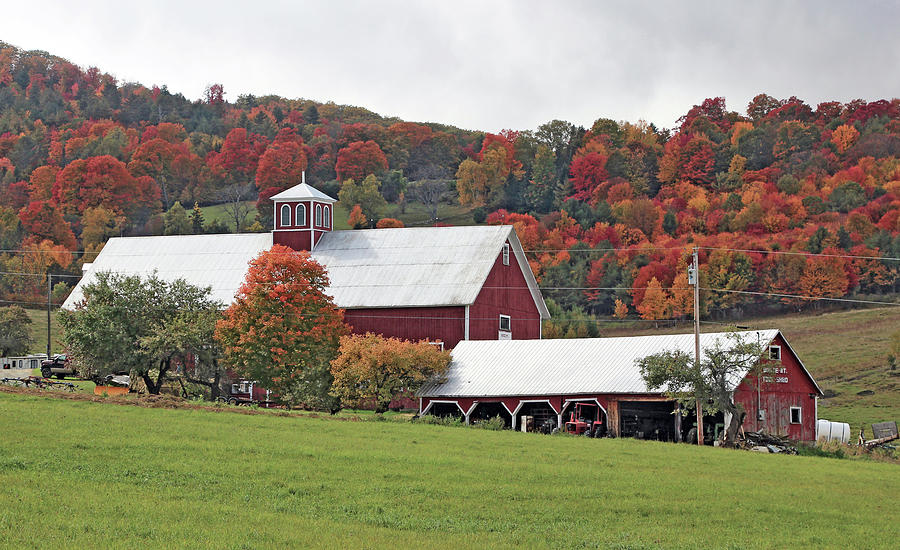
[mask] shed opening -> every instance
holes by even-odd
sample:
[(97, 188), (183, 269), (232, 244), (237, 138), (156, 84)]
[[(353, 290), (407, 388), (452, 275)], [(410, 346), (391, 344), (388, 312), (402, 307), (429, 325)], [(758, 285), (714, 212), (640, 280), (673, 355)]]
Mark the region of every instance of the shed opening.
[(621, 437), (633, 437), (639, 439), (667, 441), (676, 441), (676, 423), (674, 401), (619, 401), (620, 426), (619, 433)]
[(469, 418), (471, 424), (478, 423), (496, 417), (503, 419), (506, 428), (511, 427), (512, 416), (500, 402), (478, 402), (475, 406)]

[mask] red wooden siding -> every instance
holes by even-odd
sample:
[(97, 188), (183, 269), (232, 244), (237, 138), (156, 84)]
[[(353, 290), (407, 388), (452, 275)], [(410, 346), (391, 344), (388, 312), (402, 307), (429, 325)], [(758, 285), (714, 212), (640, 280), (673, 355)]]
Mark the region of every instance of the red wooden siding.
[[(758, 395), (756, 376), (748, 375), (735, 393), (735, 401), (744, 407), (747, 414), (744, 421), (744, 429), (786, 435), (792, 439), (806, 441), (815, 441), (816, 403), (816, 396), (819, 391), (800, 365), (798, 358), (792, 353), (780, 335), (771, 344), (781, 346), (781, 363), (773, 365), (775, 372), (764, 372)], [(801, 407), (801, 424), (791, 424), (790, 407)], [(765, 414), (765, 420), (758, 420), (758, 399)]]
[(304, 250), (308, 251), (311, 249), (310, 238), (311, 231), (277, 231), (273, 231), (273, 243), (289, 247), (296, 251)]
[(385, 336), (417, 341), (426, 339), (443, 341), (446, 349), (450, 349), (464, 338), (465, 306), (448, 307), (384, 308), (354, 309), (345, 309), (345, 320), (350, 327), (353, 333), (360, 334), (371, 332)]
[(511, 316), (511, 339), (540, 339), (541, 323), (540, 315), (519, 264), (516, 260), (514, 253), (510, 250), (509, 265), (503, 265), (502, 251), (498, 256), (476, 300), (470, 307), (470, 323), (469, 340), (495, 340), (499, 338), (499, 318), (501, 314)]

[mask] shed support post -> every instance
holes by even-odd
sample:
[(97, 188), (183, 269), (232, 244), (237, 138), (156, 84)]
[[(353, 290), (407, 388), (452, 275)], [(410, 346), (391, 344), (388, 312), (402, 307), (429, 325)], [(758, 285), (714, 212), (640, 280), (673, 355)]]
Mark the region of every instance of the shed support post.
[(562, 431), (563, 425), (563, 416), (561, 412), (556, 416), (558, 417), (558, 421), (557, 428), (561, 431)]
[(516, 423), (517, 414), (513, 414), (511, 417), (511, 427), (512, 431), (516, 431), (517, 428)]
[(682, 441), (682, 437), (681, 433), (682, 427), (682, 417), (681, 412), (680, 403), (676, 401), (675, 406), (675, 416), (674, 420), (675, 428), (675, 442), (677, 443)]
[(469, 426), (470, 424), (470, 417), (469, 413), (464, 415), (465, 419), (465, 425)]

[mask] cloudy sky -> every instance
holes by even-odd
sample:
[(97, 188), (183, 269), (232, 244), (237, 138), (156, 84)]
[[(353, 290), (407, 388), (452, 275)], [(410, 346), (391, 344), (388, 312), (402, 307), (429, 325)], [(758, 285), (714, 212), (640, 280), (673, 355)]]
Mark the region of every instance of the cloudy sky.
[(666, 128), (705, 97), (725, 96), (729, 108), (743, 113), (750, 98), (762, 91), (782, 99), (796, 94), (814, 107), (820, 101), (891, 98), (900, 95), (900, 10), (897, 2), (723, 2), (636, 2), (497, 0), (436, 2), (422, 0), (202, 2), (159, 0), (141, 2), (84, 0), (51, 2), (35, 0), (4, 6), (0, 27), (0, 39), (26, 49), (46, 50), (82, 66), (96, 66), (122, 80), (161, 85), (195, 100), (209, 83), (222, 83), (231, 102), (242, 94), (274, 94), (363, 106), (382, 114), (410, 120), (441, 122), (476, 130), (532, 129), (549, 120), (562, 119), (588, 126), (599, 117), (633, 121), (642, 119)]

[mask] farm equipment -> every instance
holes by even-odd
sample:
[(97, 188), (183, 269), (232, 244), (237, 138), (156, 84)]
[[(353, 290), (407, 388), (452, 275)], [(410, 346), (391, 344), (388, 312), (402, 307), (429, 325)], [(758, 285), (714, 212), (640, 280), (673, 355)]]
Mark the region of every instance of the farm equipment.
[(33, 387), (41, 389), (48, 389), (72, 392), (76, 391), (76, 386), (68, 382), (54, 382), (48, 378), (44, 378), (33, 376), (22, 378), (6, 378), (0, 379), (0, 382), (6, 385), (22, 387)]
[(277, 407), (277, 403), (272, 399), (276, 396), (267, 389), (260, 387), (256, 381), (242, 380), (229, 386), (229, 395), (219, 397), (218, 401), (236, 405), (256, 405), (265, 408)]
[(602, 419), (601, 410), (598, 405), (589, 403), (576, 403), (574, 409), (570, 414), (570, 419), (565, 424), (566, 433), (591, 437), (601, 437), (606, 434), (606, 429)]

